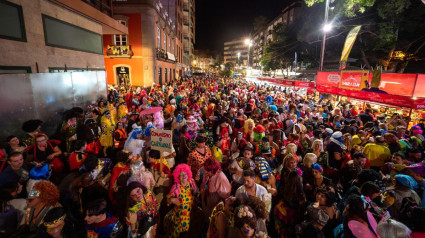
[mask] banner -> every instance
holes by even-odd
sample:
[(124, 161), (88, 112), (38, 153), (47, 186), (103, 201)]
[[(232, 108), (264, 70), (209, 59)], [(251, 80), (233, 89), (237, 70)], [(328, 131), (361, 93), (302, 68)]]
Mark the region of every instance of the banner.
[(172, 132), (173, 131), (169, 130), (152, 129), (151, 132), (151, 149), (158, 150), (163, 152), (167, 152), (172, 153)]
[(346, 68), (346, 65), (348, 57), (356, 39), (361, 27), (361, 25), (359, 25), (350, 30), (350, 31), (347, 36), (342, 53), (340, 63), (340, 70), (342, 70)]
[(369, 72), (367, 71), (341, 71), (340, 84), (340, 88), (355, 90), (360, 90), (366, 87), (366, 82), (368, 79)]

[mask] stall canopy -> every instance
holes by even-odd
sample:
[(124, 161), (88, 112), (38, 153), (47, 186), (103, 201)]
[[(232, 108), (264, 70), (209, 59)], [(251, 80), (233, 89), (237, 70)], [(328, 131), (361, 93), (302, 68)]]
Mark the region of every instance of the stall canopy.
[(261, 81), (265, 81), (273, 84), (277, 86), (286, 87), (306, 88), (313, 89), (315, 88), (315, 83), (313, 82), (304, 81), (292, 80), (285, 79), (269, 78), (256, 78)]
[(425, 79), (425, 74), (409, 74), (387, 73), (382, 73), (378, 87), (374, 87), (376, 82), (372, 82), (372, 74), (367, 71), (344, 71), (340, 72), (318, 72), (316, 83), (316, 90), (320, 92), (344, 96), (380, 103), (402, 107), (407, 107), (415, 109), (425, 109)]

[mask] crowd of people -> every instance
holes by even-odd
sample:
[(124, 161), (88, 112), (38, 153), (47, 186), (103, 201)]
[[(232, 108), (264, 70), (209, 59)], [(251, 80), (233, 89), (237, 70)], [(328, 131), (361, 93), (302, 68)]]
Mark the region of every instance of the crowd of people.
[[(120, 237), (206, 237), (211, 238), (244, 237), (279, 237), (392, 238), (425, 237), (424, 146), (425, 124), (421, 123), (407, 129), (406, 118), (396, 114), (389, 115), (382, 111), (375, 111), (368, 105), (361, 111), (347, 101), (337, 101), (333, 98), (300, 95), (276, 86), (258, 84), (241, 79), (232, 79), (206, 76), (184, 78), (168, 84), (149, 87), (110, 87), (107, 99), (101, 99), (84, 108), (76, 107), (63, 113), (63, 121), (52, 135), (43, 134), (43, 121), (35, 119), (22, 124), (23, 136), (10, 135), (0, 153), (0, 237), (78, 237), (97, 238)], [(172, 130), (172, 148), (166, 152), (151, 149), (151, 137), (153, 129)]]

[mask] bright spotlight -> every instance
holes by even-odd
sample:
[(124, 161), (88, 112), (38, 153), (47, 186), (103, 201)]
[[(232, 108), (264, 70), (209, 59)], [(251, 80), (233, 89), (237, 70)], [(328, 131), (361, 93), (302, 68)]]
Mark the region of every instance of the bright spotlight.
[(325, 24), (323, 28), (323, 31), (328, 32), (332, 29), (332, 24)]

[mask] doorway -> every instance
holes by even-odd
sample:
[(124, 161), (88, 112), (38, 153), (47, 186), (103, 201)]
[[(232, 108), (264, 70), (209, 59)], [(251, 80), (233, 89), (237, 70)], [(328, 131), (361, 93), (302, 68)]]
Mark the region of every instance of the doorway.
[(120, 67), (116, 67), (116, 71), (117, 81), (118, 85), (122, 85), (127, 86), (131, 84), (130, 77), (130, 71), (129, 67), (121, 66)]

